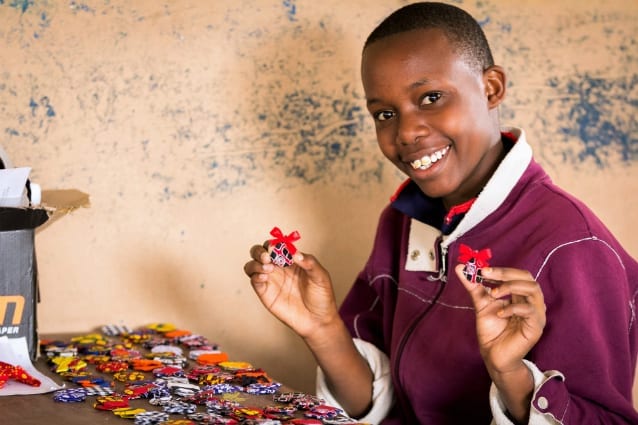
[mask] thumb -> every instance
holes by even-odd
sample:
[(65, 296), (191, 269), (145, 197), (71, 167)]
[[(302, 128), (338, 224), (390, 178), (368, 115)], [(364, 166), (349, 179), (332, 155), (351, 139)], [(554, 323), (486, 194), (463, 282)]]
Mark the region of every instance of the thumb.
[(297, 251), (293, 256), (293, 262), (309, 274), (312, 274), (314, 270), (316, 270), (317, 266), (321, 267), (317, 261), (313, 256), (309, 254), (305, 254), (299, 251)]
[(305, 271), (310, 279), (317, 282), (322, 282), (328, 280), (328, 273), (313, 255), (298, 252), (293, 255), (293, 260), (295, 264)]

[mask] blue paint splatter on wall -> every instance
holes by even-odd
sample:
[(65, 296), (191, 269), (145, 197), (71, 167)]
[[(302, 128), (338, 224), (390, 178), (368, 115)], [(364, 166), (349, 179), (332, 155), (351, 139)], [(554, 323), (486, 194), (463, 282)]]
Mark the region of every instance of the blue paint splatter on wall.
[[(187, 190), (197, 190), (199, 195), (216, 196), (223, 192), (231, 192), (236, 189), (266, 181), (276, 190), (302, 184), (336, 183), (341, 186), (358, 187), (362, 184), (382, 182), (385, 161), (377, 150), (371, 120), (362, 107), (363, 99), (346, 83), (341, 92), (314, 90), (302, 88), (282, 93), (275, 106), (269, 101), (266, 105), (256, 106), (250, 119), (237, 110), (234, 116), (223, 117), (230, 124), (218, 123), (213, 141), (203, 144), (196, 154), (197, 159), (206, 172), (206, 185), (199, 184), (196, 189), (169, 185), (169, 190), (163, 194), (164, 199), (187, 197)], [(259, 137), (246, 137), (243, 129), (246, 125), (259, 128)], [(161, 175), (154, 175), (155, 179), (162, 179)]]
[(29, 106), (31, 110), (31, 115), (35, 117), (36, 116), (38, 107), (41, 106), (45, 109), (45, 113), (47, 117), (53, 117), (56, 115), (53, 106), (51, 105), (48, 96), (41, 97), (39, 104), (32, 97), (29, 102)]
[[(8, 6), (15, 8), (19, 10), (23, 13), (25, 13), (28, 9), (30, 7), (34, 5), (34, 0), (12, 0), (12, 1), (8, 3)], [(0, 5), (4, 5), (4, 0), (0, 0)]]
[(512, 24), (510, 23), (504, 22), (506, 23), (500, 23), (500, 28), (501, 32), (508, 33), (508, 34), (512, 32)]
[(39, 26), (41, 30), (41, 31), (33, 33), (34, 38), (38, 39), (46, 29), (50, 27), (50, 20), (46, 12), (42, 12), (40, 15), (40, 19)]
[(268, 159), (287, 176), (309, 183), (334, 179), (338, 175), (365, 173), (371, 167), (376, 170), (379, 165), (373, 161), (370, 163), (364, 155), (359, 135), (364, 129), (367, 115), (354, 99), (346, 97), (338, 98), (322, 93), (309, 93), (302, 89), (285, 94), (282, 103), (283, 107), (274, 115), (263, 112), (258, 115), (267, 116), (266, 121), (272, 128), (273, 134), (269, 136), (269, 145), (280, 148), (272, 151)]
[(94, 9), (87, 5), (83, 3), (75, 2), (77, 1), (72, 0), (69, 5), (71, 10), (76, 11), (90, 12), (93, 13)]
[(31, 110), (31, 115), (34, 116), (36, 115), (36, 111), (39, 105), (38, 104), (33, 98), (31, 98), (29, 104), (29, 106)]
[(491, 18), (489, 16), (479, 20), (477, 20), (477, 21), (482, 28), (486, 27), (491, 22)]
[[(249, 76), (255, 66), (260, 78), (241, 80), (251, 94), (250, 100), (233, 99), (222, 108), (202, 100), (204, 91), (226, 94), (226, 74), (213, 84), (203, 86), (183, 70), (199, 62), (177, 64), (170, 54), (146, 70), (140, 70), (138, 61), (121, 62), (122, 77), (106, 78), (113, 61), (97, 55), (92, 66), (80, 67), (80, 75), (70, 74), (67, 59), (55, 53), (37, 60), (52, 67), (59, 61), (65, 84), (83, 88), (75, 101), (81, 106), (83, 122), (92, 123), (83, 130), (89, 134), (110, 134), (115, 128), (133, 129), (145, 167), (144, 172), (157, 186), (153, 193), (165, 199), (187, 199), (195, 195), (214, 196), (240, 188), (266, 184), (277, 189), (325, 183), (354, 187), (381, 182), (391, 168), (376, 147), (372, 122), (365, 110), (365, 100), (346, 81), (358, 87), (356, 72), (352, 74), (348, 48), (340, 45), (350, 29), (327, 13), (315, 22), (312, 15), (305, 16), (295, 0), (282, 0), (274, 5), (275, 20), (242, 30), (240, 20), (200, 25), (212, 36), (218, 31), (238, 34), (238, 42), (231, 41), (228, 52)], [(529, 118), (531, 128), (548, 137), (538, 141), (548, 161), (564, 163), (571, 167), (586, 166), (610, 167), (637, 159), (636, 97), (635, 44), (634, 32), (620, 33), (603, 49), (625, 57), (617, 60), (623, 67), (614, 72), (623, 78), (595, 78), (591, 74), (608, 75), (611, 65), (571, 67), (568, 72), (589, 71), (590, 75), (565, 75), (560, 54), (541, 59), (542, 64), (527, 61), (535, 48), (520, 35), (528, 19), (515, 14), (505, 14), (491, 1), (472, 2), (479, 21), (518, 65), (534, 71), (534, 88), (523, 87), (524, 95), (515, 106), (502, 112), (513, 124)], [(42, 39), (53, 26), (51, 16), (62, 23), (63, 13), (81, 18), (90, 13), (103, 16), (128, 14), (129, 8), (106, 1), (68, 0), (64, 8), (51, 6), (56, 2), (28, 0), (0, 0), (5, 12), (20, 21), (13, 39), (22, 48), (47, 48), (47, 43), (34, 43), (32, 37)], [(35, 143), (48, 137), (48, 129), (59, 130), (56, 120), (76, 115), (66, 110), (72, 102), (59, 103), (60, 91), (48, 91), (50, 99), (41, 95), (49, 76), (34, 73), (31, 90), (20, 91), (20, 97), (6, 101), (17, 110), (4, 126), (4, 138)], [(587, 15), (563, 21), (555, 44), (570, 43), (577, 49), (586, 43), (593, 24), (600, 20), (597, 15)], [(129, 122), (121, 107), (145, 94), (153, 97), (149, 105), (134, 106), (144, 114), (161, 115), (161, 136), (147, 129), (148, 122)], [(124, 46), (137, 39), (129, 23), (144, 20), (139, 10), (132, 10), (123, 27), (113, 26), (110, 35)], [(129, 144), (101, 140), (96, 153), (100, 155), (127, 152)], [(308, 46), (309, 60), (301, 63), (292, 46)], [(614, 36), (616, 17), (602, 28), (607, 36)], [(193, 173), (192, 181), (175, 177), (184, 170)], [(558, 75), (544, 84), (536, 84), (541, 73), (544, 77)], [(171, 99), (166, 105), (157, 102), (170, 95)], [(179, 34), (186, 31), (171, 28), (170, 34)], [(168, 16), (172, 10), (164, 4), (164, 15)], [(329, 84), (323, 84), (322, 78), (330, 78)], [(239, 9), (228, 16), (246, 12)], [(154, 173), (158, 163), (162, 172)]]
[(296, 17), (297, 9), (295, 2), (295, 0), (283, 0), (282, 4), (286, 10), (287, 16), (290, 21), (296, 21)]
[(56, 115), (52, 105), (50, 103), (48, 97), (43, 97), (41, 100), (42, 105), (45, 107), (46, 111), (46, 116), (49, 117), (53, 117)]
[[(616, 78), (594, 77), (588, 74), (579, 74), (570, 77), (550, 79), (547, 84), (561, 95), (548, 101), (548, 107), (558, 107), (557, 122), (561, 124), (560, 133), (563, 137), (563, 146), (562, 150), (563, 161), (575, 165), (591, 160), (599, 167), (603, 168), (618, 160), (627, 163), (638, 160), (638, 122), (635, 117), (638, 110), (638, 74)], [(574, 139), (580, 143), (578, 147), (573, 146)]]

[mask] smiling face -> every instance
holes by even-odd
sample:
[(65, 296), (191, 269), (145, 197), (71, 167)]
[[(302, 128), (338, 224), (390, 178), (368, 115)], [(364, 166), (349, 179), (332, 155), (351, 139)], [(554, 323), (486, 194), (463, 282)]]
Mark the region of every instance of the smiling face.
[(362, 60), (362, 78), (368, 109), (374, 119), (379, 146), (384, 155), (415, 182), (426, 195), (442, 199), (447, 207), (461, 203), (477, 195), (497, 167), (503, 152), (500, 136), (497, 108), (503, 98), (505, 90), (505, 77), (500, 67), (494, 66), (482, 73), (474, 69), (454, 51), (454, 47), (440, 29), (417, 29), (388, 36), (373, 42), (365, 48)]

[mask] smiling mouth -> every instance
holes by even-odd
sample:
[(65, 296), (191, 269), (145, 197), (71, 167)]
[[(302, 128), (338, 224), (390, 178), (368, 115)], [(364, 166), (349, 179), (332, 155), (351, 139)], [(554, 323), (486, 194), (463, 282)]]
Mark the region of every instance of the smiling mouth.
[(449, 152), (450, 146), (446, 146), (446, 147), (431, 154), (423, 156), (422, 158), (410, 162), (411, 167), (416, 170), (426, 170), (432, 166), (435, 163), (440, 160)]

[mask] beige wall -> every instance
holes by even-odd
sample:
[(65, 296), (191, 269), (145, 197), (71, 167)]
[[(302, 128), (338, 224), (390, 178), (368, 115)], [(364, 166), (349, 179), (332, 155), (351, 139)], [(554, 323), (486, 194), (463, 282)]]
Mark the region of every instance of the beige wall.
[[(406, 1), (264, 0), (228, 1), (87, 0), (82, 2), (37, 1), (25, 2), (0, 1), (0, 143), (18, 166), (32, 166), (32, 178), (46, 189), (76, 188), (91, 194), (92, 207), (76, 212), (37, 234), (37, 249), (40, 271), (39, 331), (44, 332), (84, 332), (109, 323), (137, 326), (153, 322), (170, 322), (212, 338), (238, 360), (249, 360), (299, 390), (312, 391), (314, 362), (301, 342), (262, 308), (241, 271), (251, 244), (265, 240), (272, 225), (301, 232), (300, 249), (316, 254), (331, 271), (341, 300), (368, 255), (378, 213), (401, 178), (381, 159), (362, 100), (358, 74), (359, 53), (365, 36), (382, 17)], [(633, 224), (638, 221), (636, 147), (636, 103), (638, 3), (634, 0), (597, 1), (505, 1), (463, 2), (485, 26), (499, 62), (509, 70), (509, 98), (502, 110), (503, 122), (525, 126), (538, 157), (556, 181), (589, 203), (633, 254), (638, 256), (638, 240)]]

